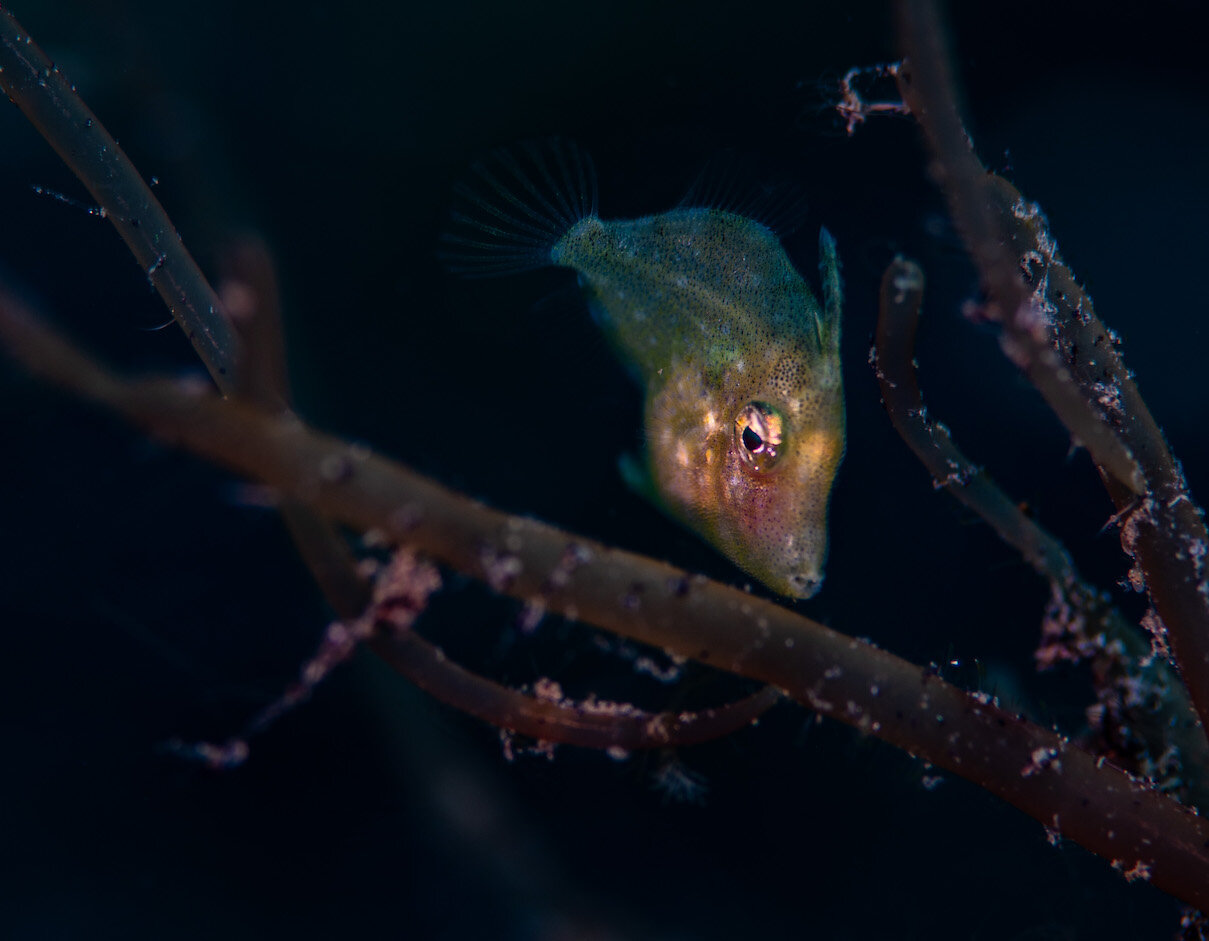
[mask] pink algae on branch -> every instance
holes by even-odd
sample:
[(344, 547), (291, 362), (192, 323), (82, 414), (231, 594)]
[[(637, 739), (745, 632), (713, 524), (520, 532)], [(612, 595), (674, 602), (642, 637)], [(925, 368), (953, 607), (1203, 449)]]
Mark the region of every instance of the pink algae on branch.
[(1138, 859), (1126, 870), (1127, 860), (1115, 859), (1111, 862), (1112, 868), (1121, 872), (1126, 882), (1143, 881), (1149, 881), (1152, 874), (1152, 864)]
[(1022, 777), (1030, 777), (1045, 770), (1060, 772), (1062, 766), (1058, 749), (1050, 747), (1041, 747), (1036, 749), (1031, 753), (1029, 763), (1022, 768), (1020, 773)]
[(896, 63), (851, 68), (840, 80), (838, 89), (840, 97), (834, 106), (836, 111), (844, 120), (846, 133), (851, 137), (859, 125), (864, 123), (870, 116), (891, 114), (906, 115), (911, 112), (900, 97), (871, 98), (871, 93), (879, 80), (893, 80), (898, 72), (900, 63)]
[(250, 755), (249, 738), (265, 730), (279, 718), (310, 698), (317, 686), (338, 666), (350, 658), (360, 644), (369, 640), (379, 628), (394, 632), (409, 631), (425, 608), (431, 595), (441, 588), (440, 574), (431, 563), (420, 560), (411, 549), (398, 549), (385, 564), (376, 567), (370, 606), (361, 617), (351, 621), (334, 621), (325, 630), (315, 654), (300, 667), (297, 680), (249, 722), (243, 734), (221, 745), (205, 742), (187, 743), (175, 738), (166, 743), (166, 749), (179, 756), (202, 763), (213, 769), (229, 769), (243, 764)]

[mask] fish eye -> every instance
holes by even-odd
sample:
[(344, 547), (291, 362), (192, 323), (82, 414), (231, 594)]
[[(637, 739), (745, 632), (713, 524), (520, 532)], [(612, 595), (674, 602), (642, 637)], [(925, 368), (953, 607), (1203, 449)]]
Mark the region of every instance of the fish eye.
[(735, 432), (738, 452), (746, 464), (759, 471), (766, 471), (772, 468), (776, 462), (783, 439), (783, 420), (778, 411), (766, 403), (756, 401), (748, 404), (740, 411), (735, 420)]

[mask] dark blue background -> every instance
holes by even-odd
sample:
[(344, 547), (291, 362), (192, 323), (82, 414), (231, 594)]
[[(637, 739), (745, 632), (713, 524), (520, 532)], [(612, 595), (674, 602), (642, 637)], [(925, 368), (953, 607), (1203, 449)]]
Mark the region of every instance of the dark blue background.
[[(737, 148), (774, 174), (800, 181), (812, 208), (788, 249), (812, 273), (817, 226), (833, 230), (845, 263), (849, 449), (833, 501), (832, 555), (825, 590), (803, 612), (923, 663), (936, 660), (955, 681), (992, 690), (1073, 733), (1090, 694), (1079, 672), (1036, 678), (1030, 663), (1047, 588), (985, 528), (933, 487), (886, 422), (866, 359), (879, 272), (895, 250), (921, 259), (931, 279), (918, 355), (928, 401), (968, 453), (1064, 538), (1092, 577), (1111, 588), (1126, 570), (1113, 534), (1097, 535), (1112, 511), (1088, 463), (998, 351), (993, 335), (959, 316), (977, 284), (930, 184), (915, 128), (903, 119), (877, 121), (848, 140), (826, 103), (846, 68), (895, 58), (885, 3), (772, 4), (368, 4), (27, 0), (12, 7), (143, 170), (206, 269), (233, 233), (253, 228), (268, 240), (280, 269), (293, 377), (302, 413), (318, 426), (364, 441), (486, 501), (742, 584), (742, 575), (622, 488), (614, 461), (638, 443), (639, 397), (584, 313), (566, 272), (462, 284), (442, 274), (433, 253), (451, 182), (489, 148), (550, 133), (575, 138), (596, 158), (604, 216), (642, 215), (674, 205), (711, 155)], [(890, 748), (782, 705), (754, 729), (680, 755), (710, 786), (704, 808), (669, 804), (651, 786), (657, 756), (620, 761), (572, 749), (506, 764), (495, 731), (426, 699), (366, 653), (338, 672), (309, 703), (256, 740), (245, 768), (213, 774), (161, 753), (168, 737), (224, 739), (283, 688), (312, 649), (328, 615), (272, 513), (244, 505), (238, 483), (0, 365), (0, 938), (744, 938), (748, 937), (1034, 939), (1170, 937), (1178, 906), (1071, 845), (1051, 849), (1040, 825), (954, 777), (925, 791), (925, 767)], [(1088, 286), (1202, 499), (1209, 491), (1204, 264), (1208, 158), (1204, 4), (1158, 0), (1125, 14), (1097, 4), (961, 4), (953, 27), (972, 131), (984, 159), (1044, 205), (1067, 260)], [(0, 264), (77, 338), (129, 370), (196, 371), (191, 352), (158, 301), (107, 223), (30, 191), (37, 184), (88, 200), (13, 107), (0, 109)], [(658, 708), (670, 694), (596, 648), (593, 631), (548, 620), (531, 639), (515, 632), (516, 608), (454, 576), (421, 630), (475, 667), (516, 685), (552, 675), (580, 696), (594, 690)], [(728, 680), (692, 670), (688, 694), (708, 702), (735, 694)]]

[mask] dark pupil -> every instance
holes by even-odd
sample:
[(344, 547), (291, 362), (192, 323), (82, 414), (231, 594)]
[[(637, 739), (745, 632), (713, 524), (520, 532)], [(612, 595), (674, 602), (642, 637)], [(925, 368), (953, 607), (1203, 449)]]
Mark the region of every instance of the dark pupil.
[(751, 452), (756, 452), (763, 446), (763, 440), (750, 426), (745, 428), (742, 434), (742, 441), (745, 448)]

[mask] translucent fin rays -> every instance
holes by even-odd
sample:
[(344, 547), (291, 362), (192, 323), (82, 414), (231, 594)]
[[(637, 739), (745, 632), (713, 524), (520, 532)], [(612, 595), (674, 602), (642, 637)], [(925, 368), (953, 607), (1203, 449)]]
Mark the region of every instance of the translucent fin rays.
[(681, 208), (699, 208), (716, 209), (753, 219), (780, 236), (785, 236), (797, 230), (809, 214), (805, 190), (798, 181), (777, 176), (767, 178), (766, 169), (753, 157), (730, 150), (725, 150), (707, 161), (679, 204)]
[(597, 214), (597, 191), (595, 173), (591, 158), (575, 144), (558, 138), (528, 142), (496, 151), (472, 167), (470, 178), (453, 186), (454, 204), (446, 230), (442, 234), (440, 256), (447, 269), (465, 277), (485, 277), (521, 272), (556, 264), (550, 253), (558, 241), (580, 221)]

